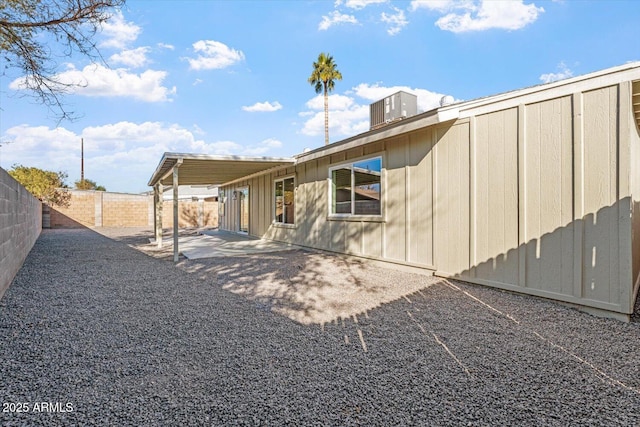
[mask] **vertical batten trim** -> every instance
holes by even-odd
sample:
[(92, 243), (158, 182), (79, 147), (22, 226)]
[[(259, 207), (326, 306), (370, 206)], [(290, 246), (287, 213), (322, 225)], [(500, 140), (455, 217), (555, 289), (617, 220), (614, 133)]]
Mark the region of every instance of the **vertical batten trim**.
[(617, 124), (617, 160), (618, 168), (617, 172), (618, 186), (618, 191), (616, 195), (618, 208), (618, 239), (617, 256), (619, 272), (619, 299), (621, 307), (629, 313), (633, 313), (635, 302), (633, 298), (634, 293), (633, 272), (633, 249), (632, 240), (633, 228), (631, 217), (632, 202), (631, 197), (631, 184), (630, 180), (632, 175), (631, 152), (631, 137), (632, 127), (636, 127), (632, 103), (632, 85), (631, 80), (618, 85)]
[(575, 223), (573, 248), (574, 252), (574, 264), (573, 269), (574, 275), (573, 296), (579, 298), (583, 298), (583, 258), (584, 226), (583, 222), (584, 210), (584, 149), (583, 126), (583, 95), (581, 91), (572, 95), (573, 137), (573, 176), (574, 188), (573, 219)]
[(524, 288), (527, 286), (526, 279), (527, 267), (526, 263), (527, 255), (527, 192), (526, 193), (527, 185), (527, 171), (526, 167), (527, 163), (526, 152), (526, 107), (523, 103), (518, 106), (518, 116), (517, 121), (518, 131), (517, 155), (518, 161), (517, 169), (518, 189), (518, 234), (519, 256), (518, 266), (519, 282), (519, 286)]
[(476, 116), (470, 116), (469, 133), (469, 206), (469, 259), (468, 261), (471, 268), (470, 274), (471, 278), (476, 276), (475, 268), (477, 265), (477, 183), (477, 145), (476, 130)]
[(437, 182), (437, 139), (438, 129), (434, 128), (432, 132), (432, 189), (433, 187), (432, 196), (432, 227), (433, 233), (432, 262), (437, 271), (440, 269), (439, 261), (441, 257), (439, 254), (442, 249), (439, 244), (438, 239), (439, 238), (437, 224), (437, 197), (438, 191)]
[(405, 195), (405, 222), (404, 226), (405, 236), (405, 254), (404, 258), (406, 262), (410, 262), (411, 258), (411, 245), (410, 247), (411, 239), (411, 217), (410, 212), (411, 208), (410, 191), (411, 191), (410, 184), (410, 168), (409, 164), (410, 160), (410, 152), (411, 138), (407, 138), (405, 145)]

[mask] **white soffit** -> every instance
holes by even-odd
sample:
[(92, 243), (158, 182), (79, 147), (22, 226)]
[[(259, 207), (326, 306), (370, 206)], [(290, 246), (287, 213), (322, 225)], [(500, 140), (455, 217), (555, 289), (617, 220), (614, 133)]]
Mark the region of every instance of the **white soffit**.
[(164, 185), (172, 185), (172, 172), (174, 167), (178, 165), (179, 185), (206, 185), (217, 186), (253, 174), (275, 168), (294, 164), (296, 159), (290, 158), (262, 157), (230, 156), (217, 156), (181, 153), (165, 153), (148, 183), (149, 187), (160, 183)]

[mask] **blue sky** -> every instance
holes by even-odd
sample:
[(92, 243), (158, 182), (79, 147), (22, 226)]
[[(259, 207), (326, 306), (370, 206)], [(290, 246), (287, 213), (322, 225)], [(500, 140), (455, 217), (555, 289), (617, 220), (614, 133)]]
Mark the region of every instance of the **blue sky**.
[(369, 130), (369, 104), (401, 89), (417, 94), (419, 112), (436, 107), (443, 94), (466, 100), (583, 74), (640, 59), (640, 1), (446, 1), (391, 1), (377, 0), (307, 1), (175, 1), (128, 0), (125, 8), (117, 12), (96, 38), (106, 64), (91, 65), (84, 57), (60, 58), (57, 66), (61, 81), (84, 83), (63, 99), (68, 109), (80, 116), (74, 121), (58, 121), (46, 107), (36, 104), (20, 90), (20, 75), (10, 69), (0, 80), (0, 166), (7, 170), (14, 164), (68, 172), (70, 185), (80, 177), (80, 138), (85, 138), (85, 177), (105, 186), (109, 191), (140, 192), (150, 189), (146, 185), (164, 151), (255, 156), (290, 156), (324, 144), (323, 102), (307, 81), (319, 52), (330, 52), (343, 76), (330, 97), (330, 138), (332, 142)]

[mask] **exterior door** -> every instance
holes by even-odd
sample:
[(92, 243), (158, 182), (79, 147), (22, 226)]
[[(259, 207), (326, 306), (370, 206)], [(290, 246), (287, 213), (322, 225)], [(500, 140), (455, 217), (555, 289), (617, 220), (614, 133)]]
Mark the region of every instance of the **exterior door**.
[(238, 223), (239, 227), (238, 232), (248, 234), (249, 230), (249, 188), (245, 187), (238, 190)]

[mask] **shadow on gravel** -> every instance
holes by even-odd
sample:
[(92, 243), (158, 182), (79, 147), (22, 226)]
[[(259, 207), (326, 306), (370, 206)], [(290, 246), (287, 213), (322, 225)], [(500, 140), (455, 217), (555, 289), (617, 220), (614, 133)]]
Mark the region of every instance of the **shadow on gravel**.
[[(223, 289), (255, 302), (260, 309), (270, 310), (302, 324), (323, 324), (364, 314), (382, 305), (408, 296), (437, 282), (435, 278), (425, 275), (408, 273), (380, 267), (365, 262), (307, 250), (297, 249), (263, 254), (209, 258), (190, 260), (182, 258), (177, 266), (187, 272), (197, 274), (204, 281), (218, 285)], [(148, 230), (112, 230), (103, 230), (105, 235), (157, 258), (172, 260), (172, 247), (160, 249), (148, 243), (152, 232)], [(193, 235), (198, 230), (183, 230), (180, 235)]]
[(634, 308), (634, 312), (632, 314), (630, 318), (631, 322), (638, 323), (640, 323), (640, 292), (638, 292)]
[(382, 305), (403, 298), (438, 281), (433, 277), (381, 268), (367, 263), (332, 255), (304, 250), (291, 250), (281, 252), (249, 256), (186, 260), (179, 263), (179, 267), (191, 273), (199, 274), (203, 280), (212, 281), (228, 291), (242, 296), (259, 304), (265, 309), (269, 309), (302, 324), (323, 324), (364, 314)]

